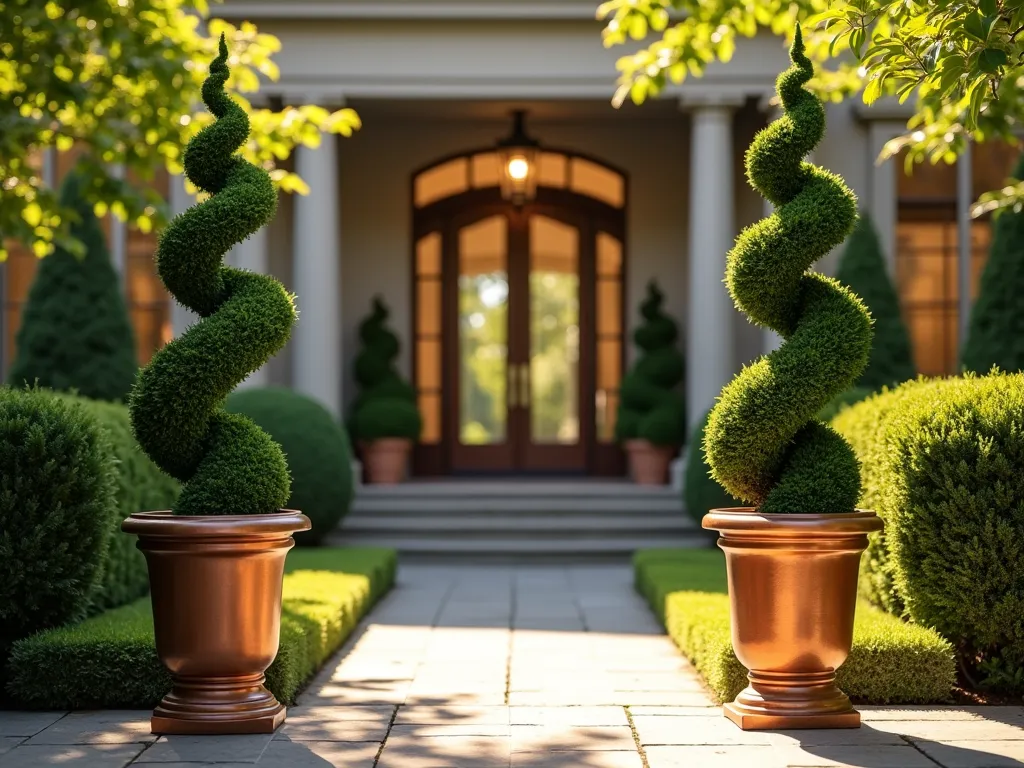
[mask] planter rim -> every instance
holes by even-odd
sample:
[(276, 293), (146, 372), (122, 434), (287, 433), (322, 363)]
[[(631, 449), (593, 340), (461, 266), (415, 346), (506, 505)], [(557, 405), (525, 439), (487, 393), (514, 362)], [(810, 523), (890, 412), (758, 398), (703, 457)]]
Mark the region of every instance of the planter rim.
[(308, 530), (312, 527), (309, 518), (297, 510), (280, 510), (271, 514), (189, 516), (175, 515), (166, 510), (134, 513), (123, 521), (121, 528), (126, 533), (148, 536), (179, 536), (200, 537), (290, 535), (295, 532)]
[(874, 511), (858, 509), (849, 513), (811, 514), (761, 514), (752, 507), (711, 509), (702, 519), (702, 527), (731, 535), (758, 534), (813, 537), (835, 535), (864, 534), (883, 530), (883, 522)]

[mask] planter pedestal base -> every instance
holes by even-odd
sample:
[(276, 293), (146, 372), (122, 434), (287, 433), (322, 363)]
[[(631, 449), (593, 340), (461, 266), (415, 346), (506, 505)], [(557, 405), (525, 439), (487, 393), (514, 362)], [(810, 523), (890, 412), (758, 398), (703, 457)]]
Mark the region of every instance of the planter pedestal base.
[(739, 694), (735, 701), (724, 704), (724, 715), (743, 730), (814, 729), (859, 728), (861, 721), (860, 713), (853, 708), (849, 699), (835, 684), (835, 672), (784, 673), (756, 672), (750, 671), (750, 685)]
[(151, 721), (151, 731), (156, 734), (195, 735), (273, 733), (286, 717), (286, 709), (263, 684), (265, 676), (259, 675), (224, 678), (175, 678), (173, 687), (154, 711)]

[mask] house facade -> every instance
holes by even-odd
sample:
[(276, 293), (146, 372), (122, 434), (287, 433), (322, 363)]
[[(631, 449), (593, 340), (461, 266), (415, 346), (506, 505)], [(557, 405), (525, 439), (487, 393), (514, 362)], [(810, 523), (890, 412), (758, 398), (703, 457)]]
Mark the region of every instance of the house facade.
[[(593, 0), (228, 0), (214, 11), (233, 22), (248, 20), (281, 39), (280, 80), (264, 85), (260, 95), (274, 104), (309, 103), (357, 109), (364, 127), (351, 138), (325, 137), (318, 148), (299, 148), (288, 162), (309, 185), (309, 195), (283, 195), (275, 222), (232, 252), (231, 263), (277, 276), (297, 295), (301, 316), (290, 345), (245, 384), (288, 386), (309, 394), (342, 416), (355, 394), (354, 366), (360, 324), (377, 295), (389, 306), (391, 327), (403, 342), (397, 365), (417, 389), (424, 425), (411, 470), (418, 476), (477, 474), (621, 476), (624, 464), (613, 435), (619, 384), (635, 353), (630, 339), (648, 283), (656, 281), (681, 329), (679, 344), (685, 356), (688, 420), (695, 424), (739, 367), (778, 344), (774, 335), (751, 326), (733, 307), (722, 282), (726, 254), (740, 229), (767, 214), (766, 204), (745, 181), (742, 155), (756, 132), (774, 116), (773, 79), (788, 63), (783, 41), (766, 33), (739, 43), (734, 57), (642, 106), (611, 107), (619, 49), (603, 49)], [(902, 303), (920, 372), (935, 374), (955, 371), (959, 339), (958, 265), (969, 259), (975, 285), (990, 240), (987, 221), (957, 228), (957, 218), (981, 191), (1000, 186), (1016, 157), (1008, 147), (981, 147), (959, 165), (920, 168), (908, 177), (900, 161), (874, 162), (884, 142), (903, 132), (909, 111), (887, 103), (868, 108), (852, 100), (828, 106), (828, 133), (812, 159), (846, 178), (877, 227)], [(192, 321), (188, 313), (172, 305), (152, 269), (153, 237), (107, 221), (111, 254), (123, 277), (143, 360)], [(2, 365), (8, 366), (35, 261), (17, 251), (2, 268)], [(538, 143), (524, 157), (501, 151), (517, 110), (523, 113), (523, 132)], [(158, 179), (176, 211), (191, 203), (179, 177)], [(73, 158), (49, 156), (46, 171), (56, 183)], [(837, 253), (819, 266), (833, 272)]]

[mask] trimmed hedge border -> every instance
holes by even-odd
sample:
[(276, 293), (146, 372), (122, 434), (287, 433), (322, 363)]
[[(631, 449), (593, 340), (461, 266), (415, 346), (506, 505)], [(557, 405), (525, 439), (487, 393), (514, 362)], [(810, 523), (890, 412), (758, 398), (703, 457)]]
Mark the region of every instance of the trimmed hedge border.
[[(747, 685), (746, 670), (735, 656), (731, 642), (730, 610), (723, 555), (716, 550), (644, 550), (634, 556), (636, 587), (665, 626), (670, 637), (695, 666), (719, 702), (730, 701)], [(858, 702), (877, 704), (949, 702), (956, 677), (953, 647), (932, 630), (906, 623), (863, 601), (857, 607), (852, 653), (836, 675), (841, 688)]]
[[(39, 633), (16, 644), (10, 657), (8, 690), (15, 705), (32, 708), (69, 709), (94, 708), (152, 708), (170, 688), (170, 676), (156, 655), (150, 604), (147, 598), (99, 615), (80, 624)], [(398, 562), (394, 550), (325, 548), (314, 550), (293, 550), (288, 557), (284, 587), (280, 649), (267, 674), (267, 686), (283, 703), (292, 704), (301, 688), (335, 650), (339, 648), (365, 614), (393, 585)]]

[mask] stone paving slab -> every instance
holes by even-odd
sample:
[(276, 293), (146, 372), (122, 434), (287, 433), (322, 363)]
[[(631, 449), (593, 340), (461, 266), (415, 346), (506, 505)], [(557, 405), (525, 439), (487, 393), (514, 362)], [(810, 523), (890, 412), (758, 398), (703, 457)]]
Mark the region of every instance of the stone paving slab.
[(860, 730), (744, 732), (721, 716), (693, 669), (664, 634), (633, 588), (631, 571), (624, 567), (420, 567), (402, 569), (398, 586), (357, 629), (336, 658), (317, 674), (275, 735), (220, 737), (156, 737), (149, 733), (149, 712), (135, 711), (21, 713), (0, 711), (0, 768), (123, 768), (129, 764), (161, 768), (687, 768), (1024, 768), (1024, 707), (864, 707)]

